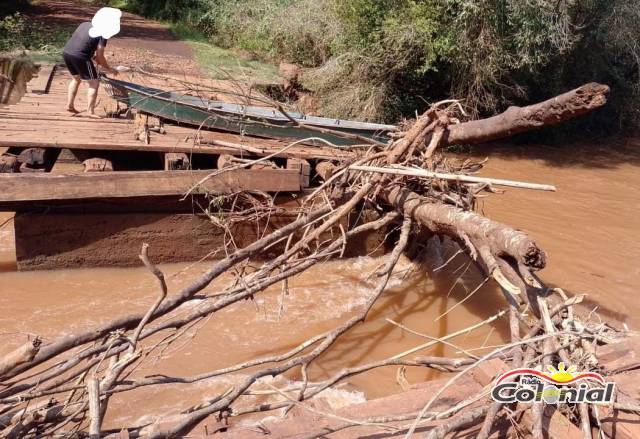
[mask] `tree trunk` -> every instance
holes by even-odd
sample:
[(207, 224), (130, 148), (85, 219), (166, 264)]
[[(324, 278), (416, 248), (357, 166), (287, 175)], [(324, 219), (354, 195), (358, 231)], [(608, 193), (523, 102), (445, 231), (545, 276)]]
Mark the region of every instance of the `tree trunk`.
[(606, 104), (610, 87), (596, 83), (589, 83), (578, 88), (540, 103), (524, 107), (510, 107), (505, 112), (493, 117), (448, 126), (444, 138), (443, 143), (447, 145), (462, 144), (475, 144), (488, 142), (546, 126), (555, 125), (575, 118), (590, 112)]
[(451, 205), (440, 203), (435, 203), (407, 189), (395, 185), (385, 192), (385, 198), (393, 206), (405, 215), (410, 215), (414, 220), (435, 233), (444, 234), (463, 241), (470, 240), (472, 244), (480, 249), (486, 246), (491, 254), (498, 257), (509, 256), (532, 270), (539, 270), (545, 267), (546, 261), (546, 255), (526, 233), (514, 229), (508, 226), (491, 220), (474, 212), (462, 210)]

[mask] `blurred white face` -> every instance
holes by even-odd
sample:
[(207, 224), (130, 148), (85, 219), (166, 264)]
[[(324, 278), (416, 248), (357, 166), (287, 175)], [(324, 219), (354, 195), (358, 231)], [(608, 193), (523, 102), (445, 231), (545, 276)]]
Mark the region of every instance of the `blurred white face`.
[(95, 15), (92, 20), (92, 27), (89, 31), (89, 35), (94, 38), (100, 36), (106, 39), (108, 39), (120, 32), (120, 19), (122, 14), (119, 9), (106, 7), (100, 9)]

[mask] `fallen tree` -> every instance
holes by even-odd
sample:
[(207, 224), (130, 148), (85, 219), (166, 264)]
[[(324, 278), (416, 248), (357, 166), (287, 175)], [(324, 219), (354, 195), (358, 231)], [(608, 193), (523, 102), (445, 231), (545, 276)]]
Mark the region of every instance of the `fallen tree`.
[(482, 143), (510, 136), (537, 128), (559, 124), (583, 115), (603, 106), (606, 102), (609, 91), (609, 86), (594, 83), (590, 83), (583, 86), (538, 104), (525, 107), (511, 107), (501, 114), (493, 117), (449, 126), (445, 141), (449, 144), (467, 144)]
[[(235, 378), (235, 384), (224, 393), (203, 395), (205, 403), (181, 409), (180, 413), (160, 423), (121, 426), (130, 437), (164, 438), (185, 435), (209, 416), (231, 417), (286, 408), (308, 400), (352, 376), (380, 367), (402, 366), (464, 372), (496, 356), (509, 359), (514, 366), (532, 366), (557, 359), (592, 370), (598, 366), (592, 352), (596, 343), (622, 336), (608, 327), (592, 327), (579, 321), (573, 308), (579, 300), (566, 297), (562, 291), (545, 287), (534, 273), (546, 267), (546, 253), (525, 233), (473, 212), (478, 193), (496, 191), (491, 184), (394, 173), (394, 169), (422, 169), (452, 175), (471, 175), (482, 167), (479, 163), (448, 159), (440, 148), (453, 143), (477, 143), (567, 120), (598, 108), (606, 103), (607, 86), (590, 84), (540, 104), (510, 110), (487, 120), (455, 123), (457, 102), (438, 103), (416, 120), (406, 124), (388, 144), (372, 142), (349, 160), (323, 162), (316, 165), (325, 182), (302, 201), (298, 219), (246, 247), (227, 249), (227, 257), (213, 263), (203, 275), (177, 293), (168, 292), (163, 273), (148, 258), (146, 245), (139, 254), (142, 262), (159, 281), (159, 297), (146, 312), (122, 316), (107, 323), (50, 341), (33, 340), (0, 363), (0, 436), (11, 438), (77, 433), (98, 437), (112, 432), (101, 431), (101, 424), (113, 395), (144, 387), (201, 382), (223, 376)], [(323, 382), (309, 382), (307, 367), (330, 349), (337, 339), (363, 321), (388, 284), (401, 255), (412, 247), (424, 232), (453, 238), (485, 274), (499, 284), (509, 304), (511, 343), (485, 357), (439, 358), (435, 357), (391, 358), (339, 371)], [(331, 330), (315, 336), (289, 350), (193, 376), (132, 376), (137, 366), (159, 348), (178, 341), (188, 329), (220, 310), (236, 305), (322, 261), (340, 256), (348, 243), (367, 230), (397, 228), (397, 238), (384, 266), (378, 270), (379, 282), (373, 294), (357, 314)], [(529, 413), (533, 420), (532, 434), (541, 431), (545, 415), (536, 408), (512, 407), (489, 401), (486, 395), (477, 395), (444, 413), (430, 413), (430, 406), (404, 417), (341, 423), (340, 430), (367, 422), (393, 425), (394, 431), (413, 432), (417, 426), (437, 418), (441, 423), (428, 434), (436, 438), (481, 422), (480, 437), (487, 437), (502, 413)], [(300, 379), (295, 388), (276, 389), (267, 402), (251, 407), (237, 405), (266, 377), (296, 372)], [(235, 268), (236, 279), (216, 294), (202, 292), (214, 280)], [(259, 265), (248, 265), (248, 260), (283, 242), (283, 252)], [(570, 408), (586, 432), (593, 421), (590, 411), (580, 406)], [(232, 212), (268, 216), (269, 209), (249, 208), (241, 202), (233, 202)], [(378, 213), (375, 219), (358, 223), (349, 218), (364, 209)], [(244, 162), (213, 172), (211, 176), (236, 168), (252, 166), (252, 162)], [(627, 410), (637, 410), (637, 404), (626, 404)], [(177, 309), (188, 302), (193, 307)]]

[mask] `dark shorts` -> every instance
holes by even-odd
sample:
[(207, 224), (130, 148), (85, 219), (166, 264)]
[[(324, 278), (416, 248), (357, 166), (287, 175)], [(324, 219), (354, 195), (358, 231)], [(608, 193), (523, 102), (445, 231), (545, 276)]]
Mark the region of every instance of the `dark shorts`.
[(94, 64), (91, 60), (87, 60), (83, 58), (68, 54), (64, 52), (63, 57), (64, 61), (70, 73), (75, 76), (80, 76), (82, 80), (88, 80), (99, 79), (99, 75), (97, 70)]

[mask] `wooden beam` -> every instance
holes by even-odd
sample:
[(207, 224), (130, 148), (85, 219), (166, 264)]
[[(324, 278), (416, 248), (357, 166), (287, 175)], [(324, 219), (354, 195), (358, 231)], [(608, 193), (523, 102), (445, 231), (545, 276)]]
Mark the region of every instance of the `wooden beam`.
[[(121, 129), (124, 133), (125, 129), (129, 133), (133, 134), (133, 125), (130, 120), (122, 119), (111, 119), (107, 118), (99, 119), (92, 119), (88, 117), (74, 117), (69, 115), (61, 116), (53, 116), (47, 117), (42, 114), (35, 115), (31, 114), (5, 113), (0, 113), (2, 120), (0, 127), (3, 131), (5, 130), (10, 131), (27, 128), (34, 129), (33, 125), (33, 121), (56, 122), (56, 128), (92, 128), (95, 132), (99, 129), (110, 130)], [(10, 114), (13, 118), (11, 119), (1, 114)]]
[(44, 94), (48, 92), (56, 70), (56, 64), (48, 64), (42, 66), (36, 77), (28, 83), (27, 88), (30, 93), (40, 94)]
[[(182, 196), (194, 185), (215, 171), (210, 169), (202, 171), (152, 171), (108, 172), (77, 174), (6, 174), (0, 175), (0, 210), (9, 210), (20, 206), (26, 207), (35, 202), (69, 200), (112, 198), (172, 196)], [(237, 170), (226, 172), (211, 178), (193, 192), (197, 194), (208, 193), (224, 194), (247, 190), (255, 190), (269, 192), (293, 192), (301, 190), (299, 174), (296, 170), (276, 169), (263, 170)]]
[(83, 162), (84, 172), (110, 172), (114, 170), (113, 163), (109, 160), (102, 158), (94, 158), (96, 157), (87, 159)]
[(596, 351), (596, 355), (606, 374), (615, 374), (629, 370), (640, 368), (640, 337), (628, 337), (621, 341), (597, 347)]
[[(152, 137), (151, 144), (147, 145), (133, 140), (124, 140), (121, 135), (115, 138), (98, 138), (70, 139), (66, 133), (48, 131), (53, 137), (35, 139), (32, 134), (21, 130), (4, 130), (0, 128), (0, 146), (56, 148), (104, 150), (122, 150), (193, 153), (210, 154), (238, 154), (238, 149), (230, 147), (195, 145), (189, 142), (185, 142), (175, 136)], [(347, 152), (341, 152), (337, 153), (331, 149), (315, 147), (302, 147), (298, 148), (291, 148), (275, 155), (282, 158), (296, 157), (307, 159), (329, 159), (348, 158), (354, 155)], [(267, 155), (279, 151), (277, 147), (265, 147), (263, 155)], [(102, 136), (108, 136), (110, 132), (103, 132)]]
[(75, 150), (99, 150), (146, 151), (169, 152), (202, 153), (203, 154), (218, 154), (232, 152), (236, 152), (230, 148), (199, 146), (201, 145), (178, 144), (174, 145), (155, 143), (149, 145), (131, 140), (129, 141), (101, 139), (88, 139), (83, 141), (75, 140), (64, 141), (28, 140), (18, 140), (11, 135), (14, 133), (9, 133), (3, 132), (4, 138), (0, 138), (0, 146), (31, 147), (35, 146), (45, 148), (65, 148)]
[(18, 172), (20, 165), (19, 161), (18, 161), (16, 156), (7, 154), (0, 156), (0, 173), (13, 173)]
[(166, 153), (164, 157), (164, 169), (168, 171), (175, 170), (188, 170), (190, 167), (190, 161), (188, 156), (184, 153)]
[(0, 111), (0, 118), (7, 127), (12, 124), (22, 126), (34, 121), (56, 122), (67, 123), (72, 122), (90, 124), (94, 124), (99, 123), (103, 125), (108, 124), (120, 124), (122, 125), (131, 124), (131, 120), (119, 118), (105, 118), (98, 120), (87, 117), (81, 117), (73, 116), (69, 113), (39, 113), (35, 114), (32, 112), (3, 110), (5, 111)]
[(301, 183), (302, 187), (309, 187), (310, 183), (310, 179), (311, 169), (309, 162), (307, 160), (295, 158), (289, 158), (286, 165), (287, 169), (294, 169), (298, 171), (300, 175)]

